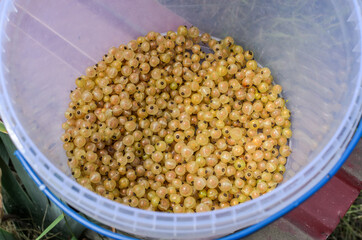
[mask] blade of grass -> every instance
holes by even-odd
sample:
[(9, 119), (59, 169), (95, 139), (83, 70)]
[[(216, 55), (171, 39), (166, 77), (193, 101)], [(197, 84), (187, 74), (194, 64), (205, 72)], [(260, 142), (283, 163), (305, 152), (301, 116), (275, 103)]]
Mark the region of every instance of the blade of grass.
[(47, 205), (45, 211), (42, 221), (41, 225), (41, 229), (44, 229), (44, 224), (47, 214), (49, 206), (50, 205)]
[(64, 219), (64, 215), (63, 213), (60, 215), (47, 227), (36, 240), (39, 240), (52, 230), (58, 223)]
[[(75, 220), (66, 215), (65, 214), (64, 220), (60, 222), (54, 227), (53, 232), (61, 232), (63, 238), (70, 239), (68, 238), (75, 237), (77, 240), (77, 237), (80, 237), (83, 232), (86, 228), (81, 224)], [(46, 221), (49, 225), (49, 222), (57, 216), (63, 213), (53, 202), (49, 202), (48, 212), (46, 216)], [(54, 215), (57, 214), (58, 212), (58, 215)]]
[(2, 132), (6, 134), (7, 134), (7, 131), (2, 121), (0, 121), (0, 132)]
[[(71, 237), (72, 236), (78, 237), (81, 235), (85, 228), (84, 226), (73, 219), (67, 216), (65, 216), (64, 221), (60, 222), (55, 228), (54, 231), (61, 231), (64, 236), (68, 238), (67, 239)], [(53, 219), (63, 213), (61, 209), (60, 209), (52, 202), (50, 202), (49, 205), (48, 212), (46, 218), (46, 222), (50, 223), (52, 219)]]

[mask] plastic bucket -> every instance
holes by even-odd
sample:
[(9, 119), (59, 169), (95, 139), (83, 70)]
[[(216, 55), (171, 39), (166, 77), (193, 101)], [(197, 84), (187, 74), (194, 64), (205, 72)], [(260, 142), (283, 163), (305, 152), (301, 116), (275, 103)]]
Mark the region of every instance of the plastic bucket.
[[(18, 154), (31, 175), (52, 200), (57, 201), (64, 210), (70, 208), (60, 203), (59, 198), (83, 213), (103, 223), (128, 233), (143, 237), (164, 238), (209, 238), (222, 236), (281, 215), (298, 204), (318, 188), (343, 161), (341, 157), (354, 133), (361, 116), (362, 106), (362, 58), (361, 54), (362, 24), (361, 4), (358, 0), (306, 1), (190, 1), (115, 1), (50, 1), (2, 0), (0, 23), (1, 30), (0, 103), (0, 112), (12, 138), (19, 150)], [(292, 111), (293, 136), (291, 141), (293, 152), (288, 159), (284, 182), (275, 190), (256, 199), (237, 206), (211, 212), (192, 214), (174, 214), (146, 211), (125, 206), (106, 199), (82, 187), (71, 178), (59, 137), (62, 133), (61, 124), (64, 120), (63, 114), (67, 106), (69, 90), (75, 87), (74, 80), (88, 66), (93, 64), (112, 46), (117, 46), (152, 30), (160, 32), (174, 30), (181, 24), (194, 25), (216, 37), (232, 36), (246, 49), (254, 50), (258, 63), (270, 67), (277, 83), (283, 86), (288, 108)], [(121, 235), (103, 232), (95, 225), (86, 221), (73, 211), (72, 215), (84, 224), (112, 237), (122, 239)]]

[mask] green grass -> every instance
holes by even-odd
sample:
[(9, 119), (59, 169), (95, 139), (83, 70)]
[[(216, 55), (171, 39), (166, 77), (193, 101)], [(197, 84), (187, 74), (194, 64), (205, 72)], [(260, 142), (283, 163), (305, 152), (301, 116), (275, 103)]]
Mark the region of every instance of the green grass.
[(341, 240), (339, 239), (353, 240), (362, 239), (362, 192), (360, 192), (359, 196), (341, 220), (339, 224), (332, 234), (329, 236), (328, 240)]

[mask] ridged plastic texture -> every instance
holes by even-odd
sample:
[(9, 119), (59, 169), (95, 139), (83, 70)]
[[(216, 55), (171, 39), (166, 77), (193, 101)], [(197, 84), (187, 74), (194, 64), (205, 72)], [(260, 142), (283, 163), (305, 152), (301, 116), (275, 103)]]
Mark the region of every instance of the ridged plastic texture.
[[(0, 113), (16, 146), (45, 184), (59, 197), (75, 208), (100, 222), (137, 236), (169, 239), (200, 238), (210, 238), (228, 234), (261, 221), (277, 213), (297, 200), (316, 185), (338, 162), (355, 130), (362, 112), (362, 73), (361, 58), (362, 20), (360, 3), (356, 0), (346, 1), (339, 0), (325, 1), (223, 1), (115, 1), (56, 1), (2, 0), (0, 4), (1, 50), (0, 83)], [(258, 62), (271, 68), (276, 82), (284, 86), (284, 96), (289, 99), (288, 106), (292, 110), (293, 131), (292, 146), (293, 152), (288, 161), (285, 181), (275, 190), (255, 200), (230, 208), (206, 213), (190, 214), (173, 214), (143, 211), (112, 202), (81, 187), (70, 176), (65, 157), (59, 137), (70, 90), (74, 88), (74, 79), (104, 54), (110, 46), (117, 46), (151, 30), (163, 32), (176, 28), (180, 24), (194, 25), (216, 37), (232, 36), (247, 49), (254, 50)]]

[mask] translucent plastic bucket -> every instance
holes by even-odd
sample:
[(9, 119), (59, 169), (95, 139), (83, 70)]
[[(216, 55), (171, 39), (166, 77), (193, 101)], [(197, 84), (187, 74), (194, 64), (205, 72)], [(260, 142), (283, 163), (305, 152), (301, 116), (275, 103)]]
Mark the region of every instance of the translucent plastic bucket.
[[(42, 188), (49, 188), (55, 195), (83, 213), (101, 222), (125, 232), (143, 237), (166, 238), (208, 238), (226, 235), (281, 213), (284, 209), (292, 207), (318, 184), (338, 163), (356, 129), (362, 110), (362, 81), (361, 51), (362, 27), (361, 2), (356, 0), (306, 1), (193, 1), (189, 0), (169, 1), (165, 0), (153, 1), (89, 1), (1, 0), (1, 23), (0, 112), (13, 140), (29, 165), (45, 184)], [(112, 46), (117, 46), (152, 30), (160, 32), (174, 30), (181, 24), (194, 25), (216, 37), (233, 36), (239, 44), (254, 51), (258, 62), (271, 68), (275, 81), (284, 87), (284, 96), (290, 101), (286, 104), (291, 109), (294, 135), (291, 141), (293, 152), (289, 158), (284, 182), (274, 191), (256, 199), (234, 207), (205, 213), (191, 214), (172, 214), (146, 211), (125, 206), (96, 195), (77, 184), (71, 177), (59, 137), (62, 133), (61, 124), (64, 120), (63, 114), (67, 106), (69, 91), (75, 87), (74, 80), (88, 66), (93, 64)]]

